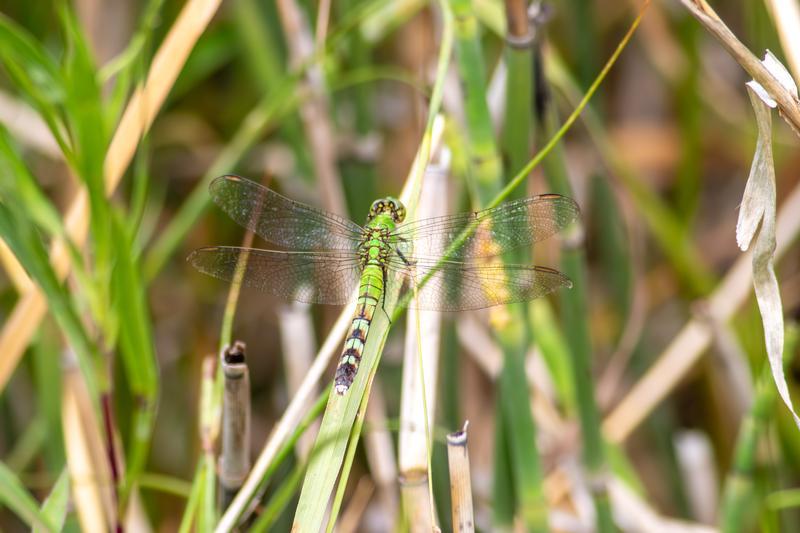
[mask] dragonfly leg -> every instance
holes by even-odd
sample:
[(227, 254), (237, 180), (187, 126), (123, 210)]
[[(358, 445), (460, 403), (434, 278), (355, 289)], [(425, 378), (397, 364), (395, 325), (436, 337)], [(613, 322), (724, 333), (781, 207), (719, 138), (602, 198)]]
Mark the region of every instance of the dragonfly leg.
[(390, 325), (393, 323), (391, 317), (385, 308), (386, 295), (387, 291), (388, 279), (387, 270), (385, 266), (382, 267), (384, 282), (384, 289), (381, 295), (381, 309), (386, 317)]
[(405, 264), (409, 266), (413, 266), (417, 263), (412, 261), (411, 261), (405, 257), (405, 255), (398, 249), (396, 249), (396, 253)]

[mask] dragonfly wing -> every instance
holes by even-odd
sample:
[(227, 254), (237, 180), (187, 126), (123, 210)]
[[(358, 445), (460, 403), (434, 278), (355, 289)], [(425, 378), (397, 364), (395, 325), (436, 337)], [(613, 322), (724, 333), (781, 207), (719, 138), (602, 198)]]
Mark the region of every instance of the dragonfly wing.
[(241, 282), (242, 286), (265, 291), (284, 299), (304, 302), (337, 305), (347, 304), (352, 298), (358, 283), (360, 267), (357, 256), (346, 252), (289, 252), (233, 247), (211, 247), (196, 250), (186, 259), (201, 272), (226, 281)]
[(417, 286), (416, 301), (411, 301), (409, 306), (420, 309), (442, 311), (456, 311), (478, 309), (498, 305), (531, 300), (545, 295), (563, 287), (571, 287), (572, 283), (568, 277), (558, 271), (544, 267), (512, 264), (505, 264), (495, 259), (484, 261), (440, 261), (437, 267), (437, 261), (433, 260), (418, 259), (411, 265), (405, 263), (400, 259), (392, 259), (390, 268), (403, 270), (410, 283)]
[(289, 199), (252, 181), (234, 175), (227, 175), (215, 179), (210, 186), (210, 193), (215, 203), (240, 225), (254, 232), (267, 241), (283, 247), (304, 250), (330, 249), (335, 250), (355, 250), (361, 237), (362, 228), (350, 220)]
[(404, 224), (397, 228), (393, 235), (400, 246), (413, 251), (414, 256), (436, 258), (443, 256), (462, 232), (468, 229), (475, 230), (464, 240), (463, 245), (449, 254), (449, 259), (496, 256), (514, 248), (525, 246), (548, 238), (566, 227), (579, 217), (579, 208), (571, 198), (555, 194), (546, 194), (508, 202), (487, 210), (425, 219)]

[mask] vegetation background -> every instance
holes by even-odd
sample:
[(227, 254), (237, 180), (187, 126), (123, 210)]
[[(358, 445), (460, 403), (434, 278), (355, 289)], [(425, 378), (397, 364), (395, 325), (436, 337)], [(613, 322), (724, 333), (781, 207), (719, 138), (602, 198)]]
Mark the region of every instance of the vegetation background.
[[(532, 3), (521, 0), (353, 0), (308, 2), (239, 0), (26, 2), (6, 0), (0, 8), (0, 456), (0, 530), (230, 530), (238, 521), (260, 530), (317, 530), (326, 523), (340, 531), (441, 530), (676, 531), (795, 531), (800, 529), (800, 434), (775, 385), (780, 356), (770, 370), (764, 341), (785, 333), (786, 384), (796, 389), (797, 316), (800, 305), (800, 210), (797, 101), (774, 87), (752, 59), (770, 49), (800, 80), (800, 17), (794, 0), (746, 0), (717, 6), (728, 34), (702, 1)], [(357, 385), (345, 401), (327, 396), (349, 309), (294, 305), (201, 276), (184, 260), (193, 248), (216, 244), (241, 245), (243, 232), (209, 203), (208, 184), (215, 176), (235, 172), (360, 223), (374, 198), (404, 193), (410, 209), (425, 213), (468, 211), (529, 194), (557, 192), (574, 197), (582, 208), (582, 223), (535, 250), (536, 263), (562, 269), (576, 285), (549, 298), (488, 313), (399, 315), (374, 327)], [(784, 323), (760, 311), (752, 291), (751, 259), (737, 248), (737, 217), (759, 138), (760, 175), (777, 190), (777, 269)], [(246, 343), (250, 391), (222, 409), (223, 370), (217, 353), (234, 338)], [(744, 87), (755, 76), (776, 99), (782, 116), (769, 125)], [(447, 452), (445, 437), (468, 421), (469, 480)], [(221, 446), (221, 412), (250, 419), (250, 432), (233, 434), (248, 446)], [(235, 461), (252, 475), (230, 507), (226, 507), (244, 476), (225, 467)], [(768, 194), (761, 239), (772, 222)]]

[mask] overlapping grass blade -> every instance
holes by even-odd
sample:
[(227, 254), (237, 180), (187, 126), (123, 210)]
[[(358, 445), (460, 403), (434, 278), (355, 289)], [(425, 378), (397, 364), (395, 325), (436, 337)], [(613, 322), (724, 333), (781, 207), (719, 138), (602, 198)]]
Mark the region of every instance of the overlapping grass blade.
[[(48, 523), (53, 525), (55, 531), (63, 531), (64, 525), (69, 509), (70, 481), (68, 469), (64, 468), (59, 476), (49, 494), (43, 503), (41, 509), (42, 516), (47, 519)], [(41, 533), (47, 529), (41, 526), (37, 526), (32, 530), (36, 533)]]

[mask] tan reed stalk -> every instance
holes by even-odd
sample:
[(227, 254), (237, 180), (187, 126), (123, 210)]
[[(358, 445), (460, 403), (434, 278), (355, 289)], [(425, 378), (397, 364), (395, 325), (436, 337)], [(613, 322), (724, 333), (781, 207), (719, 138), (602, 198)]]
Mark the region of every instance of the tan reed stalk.
[(450, 481), (453, 530), (457, 532), (475, 532), (470, 469), (470, 464), (467, 445), (468, 439), (467, 434), (468, 422), (466, 422), (463, 429), (447, 435), (447, 446)]
[(245, 358), (246, 346), (237, 340), (233, 345), (222, 352), (221, 365), (224, 383), (221, 425), (221, 447), (219, 459), (220, 509), (224, 511), (228, 506), (244, 482), (250, 469), (250, 425), (251, 415), (249, 370)]
[(61, 414), (66, 453), (72, 496), (82, 531), (111, 531), (117, 522), (116, 507), (113, 502), (113, 484), (99, 422), (95, 420), (96, 412), (93, 406), (93, 401), (89, 399), (81, 376), (69, 353), (66, 358), (68, 367), (64, 370)]
[[(430, 484), (431, 429), (434, 422), (441, 333), (441, 313), (416, 309), (412, 298), (407, 315), (400, 412), (399, 443), (399, 467), (401, 479), (415, 479), (419, 471), (427, 471), (426, 478)], [(449, 172), (449, 152), (445, 147), (433, 155), (432, 162), (425, 170), (417, 211), (418, 220), (447, 214), (447, 179)], [(404, 485), (401, 493), (404, 511), (408, 517), (425, 518), (434, 516), (433, 510), (427, 513), (414, 509), (420, 505), (433, 509), (432, 490), (427, 493), (417, 490), (417, 484)], [(430, 528), (432, 524), (411, 524), (411, 527)]]

